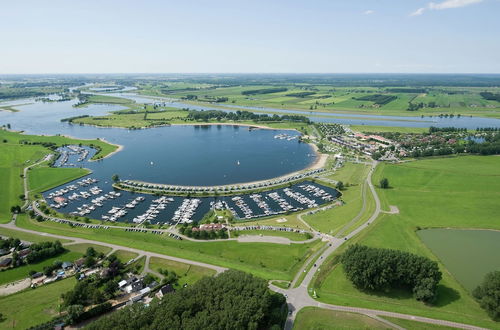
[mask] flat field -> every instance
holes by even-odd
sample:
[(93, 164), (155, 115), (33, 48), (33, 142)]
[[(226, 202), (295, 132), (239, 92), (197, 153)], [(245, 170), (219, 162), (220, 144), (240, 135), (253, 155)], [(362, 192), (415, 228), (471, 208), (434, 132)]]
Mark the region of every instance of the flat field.
[(322, 329), (320, 330), (347, 329), (390, 329), (392, 328), (372, 318), (359, 314), (340, 312), (314, 307), (305, 307), (298, 312), (293, 329), (297, 330)]
[(0, 297), (0, 310), (5, 319), (0, 322), (0, 328), (5, 329), (26, 329), (30, 327), (50, 320), (59, 314), (59, 305), (61, 302), (61, 294), (73, 289), (76, 282), (76, 278), (72, 277), (33, 289), (28, 289), (12, 295)]
[(191, 265), (170, 260), (161, 258), (152, 257), (150, 260), (149, 268), (157, 272), (161, 269), (166, 270), (170, 272), (175, 272), (179, 277), (178, 285), (181, 287), (185, 284), (192, 285), (200, 279), (206, 276), (211, 276), (215, 275), (215, 271), (207, 268)]

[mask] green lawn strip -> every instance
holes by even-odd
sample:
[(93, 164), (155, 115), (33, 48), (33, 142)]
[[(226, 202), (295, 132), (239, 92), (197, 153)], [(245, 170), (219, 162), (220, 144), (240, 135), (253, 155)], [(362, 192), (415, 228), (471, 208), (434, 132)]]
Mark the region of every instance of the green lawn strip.
[(309, 262), (304, 270), (300, 275), (297, 281), (294, 286), (294, 288), (295, 288), (299, 287), (302, 282), (307, 274), (309, 272), (316, 262), (320, 257), (324, 250), (325, 249), (327, 248), (326, 244), (325, 246), (321, 253), (318, 254), (314, 259)]
[(372, 193), (368, 186), (366, 186), (366, 204), (364, 212), (362, 214), (358, 220), (348, 226), (343, 234), (344, 236), (351, 232), (367, 221), (373, 214), (375, 210), (376, 206), (374, 198)]
[[(282, 215), (263, 220), (251, 221), (240, 221), (236, 222), (236, 225), (246, 226), (257, 225), (265, 225), (292, 228), (302, 229), (309, 230), (309, 226), (307, 226), (302, 222), (298, 218), (296, 213), (291, 215)], [(284, 223), (283, 220), (287, 220)]]
[(246, 230), (242, 231), (231, 231), (231, 237), (237, 237), (246, 235), (269, 236), (274, 236), (287, 238), (293, 241), (303, 241), (312, 238), (303, 233), (291, 232), (284, 231), (265, 230)]
[(212, 276), (216, 273), (214, 270), (194, 265), (191, 265), (171, 260), (160, 258), (155, 257), (151, 257), (150, 260), (149, 268), (157, 272), (161, 269), (175, 272), (179, 276), (178, 285), (182, 286), (185, 284), (191, 285), (206, 276)]
[(53, 188), (65, 183), (76, 179), (86, 175), (90, 173), (90, 170), (82, 168), (62, 168), (40, 167), (35, 167), (30, 169), (28, 174), (29, 188), (31, 190), (39, 193)]
[(112, 249), (106, 246), (99, 245), (86, 243), (77, 243), (79, 244), (74, 244), (63, 246), (67, 249), (73, 252), (84, 254), (85, 254), (88, 248), (91, 247), (96, 251), (99, 253), (108, 254)]
[(328, 329), (391, 329), (390, 327), (381, 322), (367, 316), (353, 313), (341, 312), (315, 307), (305, 307), (298, 312), (295, 320), (293, 329), (296, 330), (321, 329), (327, 330)]
[(118, 250), (112, 253), (123, 263), (126, 263), (133, 259), (137, 257), (138, 255), (137, 253), (124, 250)]
[[(465, 156), (461, 157), (437, 158), (395, 165), (383, 163), (374, 174), (374, 183), (382, 177), (389, 177), (391, 189), (377, 189), (383, 205), (397, 205), (401, 214), (391, 215), (383, 215), (371, 226), (346, 244), (357, 242), (375, 247), (392, 248), (426, 256), (438, 262), (443, 273), (443, 277), (438, 290), (438, 300), (435, 306), (428, 306), (416, 301), (408, 291), (392, 291), (387, 293), (373, 292), (363, 292), (355, 288), (346, 278), (340, 266), (331, 270), (331, 274), (322, 274), (320, 283), (315, 282), (315, 288), (321, 301), (337, 304), (388, 310), (478, 325), (491, 328), (499, 328), (499, 323), (492, 322), (467, 291), (462, 287), (437, 258), (421, 241), (415, 232), (418, 227), (498, 228), (500, 224), (491, 220), (491, 215), (500, 213), (498, 202), (499, 198), (500, 184), (496, 170), (500, 164), (500, 157)], [(473, 167), (475, 175), (470, 175)], [(322, 271), (329, 271), (323, 267)], [(343, 248), (336, 252), (341, 253)]]
[(5, 320), (0, 323), (0, 328), (6, 329), (8, 328), (21, 329), (25, 329), (50, 320), (54, 317), (58, 315), (59, 309), (61, 302), (61, 294), (73, 289), (76, 282), (74, 276), (66, 279), (54, 282), (53, 283), (41, 286), (35, 289), (30, 288), (12, 295), (0, 297), (0, 310)]
[(82, 255), (81, 253), (68, 251), (60, 255), (50, 258), (38, 263), (34, 264), (24, 265), (14, 268), (10, 268), (6, 270), (0, 272), (0, 285), (23, 279), (29, 277), (29, 272), (32, 271), (41, 272), (45, 266), (52, 265), (54, 262), (59, 260), (63, 262), (65, 261), (69, 261), (71, 262), (81, 257)]
[(286, 245), (267, 243), (239, 243), (235, 241), (205, 242), (178, 241), (164, 236), (159, 236), (146, 233), (132, 233), (121, 230), (113, 229), (104, 230), (98, 229), (72, 228), (67, 225), (46, 221), (41, 223), (31, 220), (20, 218), (17, 224), (21, 227), (46, 232), (106, 242), (158, 253), (165, 253), (169, 255), (208, 263), (249, 272), (266, 279), (276, 279), (291, 280), (302, 264), (311, 254), (324, 244), (318, 240), (310, 243)]
[[(36, 162), (49, 152), (41, 146), (25, 145), (13, 145), (9, 143), (0, 143), (0, 222), (5, 223), (9, 221), (11, 217), (10, 208), (15, 205), (21, 206), (24, 202), (20, 199), (20, 195), (24, 194), (23, 187), (22, 176), (24, 168)], [(5, 131), (0, 130), (0, 136)]]
[[(71, 240), (52, 238), (53, 237), (44, 236), (44, 232), (39, 234), (40, 235), (28, 233), (18, 230), (0, 227), (0, 235), (8, 237), (18, 238), (23, 241), (26, 241), (36, 243), (48, 241), (53, 242), (58, 240), (62, 243), (66, 243), (71, 242)], [(25, 215), (20, 215), (17, 217), (25, 217)]]
[(405, 319), (402, 319), (385, 316), (379, 316), (379, 317), (389, 321), (390, 322), (409, 330), (418, 330), (422, 329), (427, 330), (432, 330), (437, 329), (435, 330), (457, 329), (451, 327), (434, 324), (426, 323), (419, 322)]

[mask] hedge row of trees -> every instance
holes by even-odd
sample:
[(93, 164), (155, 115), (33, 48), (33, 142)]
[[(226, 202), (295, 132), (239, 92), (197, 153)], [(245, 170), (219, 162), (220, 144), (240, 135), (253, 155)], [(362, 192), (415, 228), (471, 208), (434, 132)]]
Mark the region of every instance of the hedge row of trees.
[(287, 88), (267, 88), (263, 89), (250, 90), (242, 91), (241, 94), (244, 95), (249, 95), (264, 94), (268, 94), (275, 93), (284, 92), (288, 90)]
[(411, 289), (416, 299), (427, 303), (431, 303), (436, 300), (437, 290), (437, 286), (442, 276), (437, 263), (427, 258), (413, 254), (396, 250), (375, 248), (359, 245), (351, 245), (342, 256), (341, 261), (347, 276), (356, 286), (362, 289), (377, 290), (388, 290), (402, 287)]
[(29, 264), (35, 263), (61, 254), (65, 252), (66, 250), (62, 245), (60, 241), (56, 241), (54, 242), (43, 242), (36, 244), (32, 244), (30, 247), (30, 253), (26, 257), (26, 262)]
[(215, 277), (205, 277), (193, 285), (170, 294), (168, 298), (153, 302), (147, 307), (137, 304), (121, 309), (90, 324), (87, 329), (184, 329), (282, 329), (287, 313), (285, 296), (271, 292), (268, 288), (267, 281), (239, 271), (229, 270)]
[(275, 114), (273, 115), (261, 114), (257, 114), (247, 111), (226, 112), (222, 111), (214, 110), (205, 110), (207, 111), (190, 110), (188, 114), (187, 118), (191, 120), (202, 121), (208, 121), (212, 119), (220, 120), (224, 119), (232, 121), (241, 121), (248, 120), (258, 122), (283, 121), (302, 122), (310, 124), (309, 118), (299, 115), (284, 115), (280, 116)]
[(203, 230), (195, 231), (194, 232), (192, 227), (179, 227), (179, 232), (184, 235), (197, 239), (204, 239), (202, 240), (211, 239), (227, 239), (228, 235), (226, 230), (209, 231)]
[(397, 97), (393, 95), (373, 94), (372, 95), (368, 95), (356, 98), (355, 97), (356, 100), (365, 101), (369, 101), (373, 102), (378, 105), (383, 105), (387, 104), (396, 99), (397, 99)]

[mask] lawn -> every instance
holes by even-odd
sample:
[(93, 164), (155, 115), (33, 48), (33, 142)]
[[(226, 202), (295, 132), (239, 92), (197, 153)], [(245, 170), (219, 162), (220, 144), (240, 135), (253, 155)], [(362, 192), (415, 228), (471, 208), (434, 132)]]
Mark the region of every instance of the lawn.
[[(351, 244), (356, 242), (375, 247), (393, 248), (426, 256), (439, 262), (438, 258), (424, 245), (415, 232), (417, 228), (434, 227), (484, 228), (499, 229), (500, 223), (490, 216), (500, 213), (500, 180), (498, 180), (499, 157), (463, 156), (465, 157), (436, 158), (400, 164), (380, 164), (374, 175), (374, 183), (378, 182), (382, 177), (387, 177), (392, 188), (385, 190), (377, 189), (383, 205), (397, 205), (401, 213), (393, 215), (382, 215), (373, 225), (349, 242)], [(341, 266), (323, 266), (322, 270), (313, 283), (321, 301), (337, 304), (394, 311), (478, 325), (491, 328), (500, 328), (499, 324), (492, 321), (474, 300), (466, 289), (460, 285), (443, 264), (439, 263), (443, 274), (443, 278), (438, 289), (438, 300), (434, 306), (428, 306), (416, 301), (408, 291), (375, 292), (364, 292), (357, 289), (346, 278)], [(469, 267), (464, 262), (463, 267)]]
[(49, 258), (41, 262), (34, 264), (25, 265), (0, 272), (0, 285), (27, 278), (30, 271), (42, 272), (45, 266), (51, 265), (56, 261), (73, 261), (81, 257), (83, 254), (76, 252), (69, 251), (55, 257)]
[[(0, 223), (5, 223), (9, 221), (11, 217), (10, 208), (15, 205), (21, 206), (24, 202), (19, 197), (23, 193), (22, 176), (24, 168), (44, 157), (43, 156), (48, 153), (46, 149), (40, 146), (22, 145), (13, 145), (9, 143), (1, 143), (0, 148)], [(2, 131), (0, 129), (0, 136)]]
[(142, 256), (127, 266), (127, 269), (134, 272), (138, 274), (141, 274), (143, 271), (145, 266), (146, 258), (145, 256)]
[(433, 324), (425, 323), (414, 321), (403, 319), (395, 318), (384, 316), (385, 317), (380, 317), (387, 320), (408, 330), (436, 330), (457, 329), (450, 327)]
[(139, 255), (136, 253), (124, 250), (118, 250), (112, 253), (123, 263), (126, 263), (131, 260), (137, 257)]
[(5, 329), (9, 328), (20, 329), (25, 329), (38, 324), (48, 321), (58, 314), (61, 294), (73, 289), (76, 281), (73, 276), (72, 277), (33, 289), (28, 289), (12, 295), (0, 297), (0, 310), (5, 319), (0, 322), (0, 328)]
[[(342, 199), (345, 204), (341, 206), (336, 206), (330, 209), (305, 216), (302, 218), (314, 228), (325, 233), (336, 234), (346, 226), (353, 219), (359, 214), (363, 206), (363, 200), (362, 195), (363, 183), (370, 169), (369, 165), (348, 162), (341, 168), (327, 178), (338, 181), (342, 181), (346, 187), (342, 192)], [(353, 228), (344, 228), (344, 234)], [(367, 198), (371, 198), (371, 193), (367, 190)], [(367, 207), (364, 212), (367, 216), (369, 211)], [(365, 217), (360, 218), (364, 219)]]
[[(23, 241), (33, 242), (35, 243), (48, 241), (52, 242), (58, 240), (62, 243), (72, 242), (71, 240), (59, 239), (50, 237), (43, 235), (46, 233), (40, 233), (39, 235), (35, 234), (27, 233), (22, 231), (6, 228), (0, 227), (0, 235), (10, 237), (18, 238)], [(17, 217), (19, 218), (26, 218), (26, 215), (22, 214)]]
[(161, 269), (175, 272), (179, 277), (178, 285), (182, 286), (187, 283), (189, 285), (193, 284), (202, 278), (206, 276), (212, 276), (216, 274), (214, 270), (202, 267), (178, 262), (171, 260), (161, 258), (151, 257), (150, 260), (149, 268), (157, 272)]
[(108, 254), (112, 249), (106, 246), (98, 245), (87, 243), (80, 243), (76, 244), (66, 245), (65, 248), (73, 252), (79, 253), (83, 255), (84, 255), (89, 247), (93, 247), (92, 248), (99, 253)]
[(81, 168), (62, 168), (40, 167), (36, 167), (29, 170), (28, 176), (29, 188), (32, 191), (39, 193), (50, 189), (88, 174), (89, 170)]
[(339, 312), (315, 307), (305, 307), (298, 312), (295, 320), (293, 330), (309, 330), (316, 329), (314, 330), (347, 329), (390, 329), (392, 328), (381, 322), (367, 316), (359, 314), (343, 312)]
[(243, 231), (231, 231), (231, 237), (237, 237), (245, 235), (270, 236), (274, 236), (287, 238), (293, 241), (303, 241), (313, 237), (312, 236), (308, 236), (304, 233), (290, 232), (283, 231), (263, 230), (245, 230)]
[(72, 228), (68, 226), (52, 222), (38, 222), (21, 217), (17, 223), (21, 227), (58, 234), (101, 241), (120, 245), (169, 255), (208, 263), (249, 272), (266, 279), (274, 279), (291, 280), (302, 264), (311, 254), (323, 245), (319, 240), (305, 244), (297, 244), (287, 245), (267, 243), (239, 243), (235, 241), (201, 242), (194, 242), (185, 240), (179, 241), (163, 236), (154, 235), (147, 233), (133, 233), (115, 229), (102, 230), (98, 229)]

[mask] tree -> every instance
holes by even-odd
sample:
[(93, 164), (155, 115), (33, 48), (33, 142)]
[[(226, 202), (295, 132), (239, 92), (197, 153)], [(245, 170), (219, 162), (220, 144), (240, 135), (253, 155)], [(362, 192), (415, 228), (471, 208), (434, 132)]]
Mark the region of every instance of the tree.
[(342, 181), (338, 181), (336, 185), (336, 188), (339, 190), (343, 190), (344, 188), (344, 183)]
[(388, 189), (389, 187), (389, 180), (386, 178), (384, 178), (380, 180), (380, 188), (384, 189)]
[(88, 247), (86, 251), (86, 252), (85, 256), (90, 257), (95, 257), (97, 254), (96, 250), (92, 247)]
[(495, 271), (487, 274), (484, 278), (481, 284), (473, 291), (473, 295), (478, 301), (481, 307), (486, 310), (489, 315), (492, 319), (496, 320), (500, 319), (500, 271)]
[(118, 174), (113, 174), (112, 177), (112, 181), (115, 183), (119, 182), (120, 179), (119, 178)]

